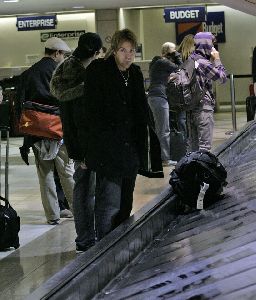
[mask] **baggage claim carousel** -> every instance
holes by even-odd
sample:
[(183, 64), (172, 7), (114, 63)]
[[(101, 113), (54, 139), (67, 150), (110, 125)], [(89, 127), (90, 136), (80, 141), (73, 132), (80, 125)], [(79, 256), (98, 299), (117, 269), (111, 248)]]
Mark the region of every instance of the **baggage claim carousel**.
[(256, 299), (256, 186), (255, 182), (256, 172), (256, 123), (252, 120), (243, 129), (213, 151), (226, 168), (228, 172), (228, 185), (224, 188), (225, 198), (215, 204), (208, 210), (197, 211), (187, 215), (177, 215), (173, 214), (175, 194), (173, 195), (171, 187), (167, 187), (161, 194), (128, 220), (122, 224), (107, 236), (92, 249), (79, 256), (68, 265), (33, 292), (28, 299), (146, 299), (173, 299), (177, 300), (222, 299)]

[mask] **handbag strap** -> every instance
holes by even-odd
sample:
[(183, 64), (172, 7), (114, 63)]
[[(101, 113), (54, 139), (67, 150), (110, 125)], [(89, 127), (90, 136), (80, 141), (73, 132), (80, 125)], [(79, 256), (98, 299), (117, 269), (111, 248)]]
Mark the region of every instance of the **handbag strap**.
[(60, 116), (60, 110), (59, 106), (55, 106), (46, 104), (43, 104), (39, 102), (33, 101), (25, 101), (22, 106), (22, 110), (32, 110), (46, 113)]

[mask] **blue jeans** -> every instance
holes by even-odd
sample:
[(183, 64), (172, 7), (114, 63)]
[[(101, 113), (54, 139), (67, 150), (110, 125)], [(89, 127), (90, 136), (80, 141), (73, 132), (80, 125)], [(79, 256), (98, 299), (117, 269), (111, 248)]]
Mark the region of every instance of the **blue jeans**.
[(75, 162), (75, 169), (74, 178), (75, 184), (73, 194), (73, 203), (74, 219), (77, 236), (75, 240), (76, 244), (81, 247), (86, 247), (94, 245), (96, 240), (95, 229), (94, 211), (95, 199), (95, 187), (96, 181), (95, 172), (87, 169), (82, 169), (80, 166), (80, 162)]
[(170, 135), (169, 114), (169, 105), (166, 98), (160, 97), (151, 97), (151, 95), (148, 99), (148, 102), (153, 114), (155, 126), (156, 133), (160, 143), (161, 151), (161, 158), (163, 161), (168, 160), (170, 160)]
[(126, 219), (129, 218), (132, 208), (134, 186), (135, 188), (136, 174), (134, 177), (128, 178), (119, 177), (107, 178), (102, 175), (97, 175), (96, 183), (95, 204), (95, 217), (97, 237), (98, 240), (102, 239), (104, 236), (120, 224)]

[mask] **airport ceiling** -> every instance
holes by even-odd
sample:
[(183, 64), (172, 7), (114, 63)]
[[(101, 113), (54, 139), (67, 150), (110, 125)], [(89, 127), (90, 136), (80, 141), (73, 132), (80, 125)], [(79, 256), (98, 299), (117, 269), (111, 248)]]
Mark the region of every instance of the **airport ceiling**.
[[(168, 0), (38, 0), (0, 0), (0, 15), (11, 15), (32, 14), (37, 13), (41, 14), (57, 12), (83, 11), (87, 10), (102, 9), (127, 8), (131, 7), (152, 6), (163, 6), (180, 5), (203, 4), (222, 4), (247, 13), (249, 14), (256, 15), (256, 0), (215, 0), (217, 1), (209, 0), (205, 1), (183, 0), (174, 0), (176, 1)], [(11, 2), (4, 2), (9, 1)]]

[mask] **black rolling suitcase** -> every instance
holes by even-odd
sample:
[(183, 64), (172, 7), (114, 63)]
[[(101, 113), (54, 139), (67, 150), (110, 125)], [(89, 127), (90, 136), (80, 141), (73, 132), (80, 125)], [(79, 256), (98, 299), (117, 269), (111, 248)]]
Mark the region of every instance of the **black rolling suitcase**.
[[(10, 249), (8, 248), (14, 247), (15, 249), (19, 248), (19, 238), (18, 234), (20, 229), (20, 219), (15, 210), (11, 206), (9, 202), (9, 187), (8, 180), (9, 164), (8, 160), (9, 156), (9, 127), (0, 125), (0, 251), (4, 251)], [(2, 134), (4, 131), (6, 134), (6, 149), (4, 175), (5, 191), (4, 196), (5, 197), (1, 196), (2, 188), (1, 184), (2, 162)]]
[(9, 127), (9, 123), (10, 111), (9, 113), (10, 108), (9, 101), (2, 101), (4, 102), (0, 103), (0, 126)]
[(256, 96), (250, 96), (246, 98), (246, 106), (247, 118), (247, 122), (254, 120), (255, 116), (256, 106)]
[[(9, 127), (10, 109), (9, 101), (2, 101), (4, 102), (0, 103), (0, 126)], [(6, 131), (4, 129), (2, 133), (2, 138), (4, 137), (5, 139), (6, 135)]]

